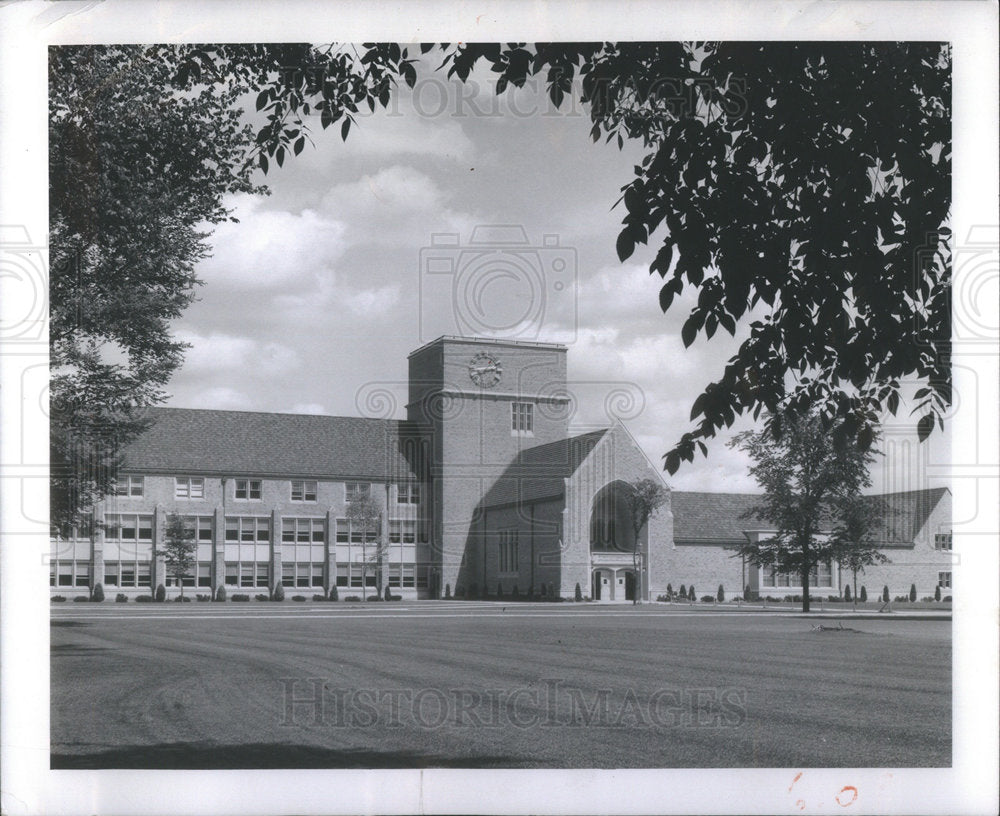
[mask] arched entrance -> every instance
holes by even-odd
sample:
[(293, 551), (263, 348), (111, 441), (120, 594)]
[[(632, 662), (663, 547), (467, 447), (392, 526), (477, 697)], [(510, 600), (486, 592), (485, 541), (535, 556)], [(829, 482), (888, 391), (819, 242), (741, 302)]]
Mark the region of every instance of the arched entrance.
[(636, 537), (632, 525), (628, 498), (632, 489), (627, 483), (617, 480), (606, 484), (595, 496), (592, 503), (589, 528), (592, 583), (592, 598), (596, 601), (610, 601), (623, 602), (637, 599), (638, 588), (641, 584), (637, 581), (635, 558)]

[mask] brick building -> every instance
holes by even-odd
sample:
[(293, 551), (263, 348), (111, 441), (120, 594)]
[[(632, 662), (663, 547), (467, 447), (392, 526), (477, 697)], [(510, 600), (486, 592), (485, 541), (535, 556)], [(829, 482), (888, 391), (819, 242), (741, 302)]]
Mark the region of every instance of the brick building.
[[(768, 530), (743, 518), (754, 496), (675, 491), (634, 540), (622, 496), (636, 478), (662, 479), (623, 426), (570, 430), (573, 402), (566, 383), (566, 347), (557, 344), (442, 337), (410, 354), (407, 419), (400, 420), (164, 408), (150, 409), (151, 428), (125, 451), (117, 492), (100, 503), (92, 529), (69, 532), (53, 541), (52, 593), (80, 592), (102, 582), (105, 593), (148, 594), (160, 583), (175, 593), (161, 550), (168, 517), (180, 515), (197, 542), (196, 567), (184, 583), (198, 593), (230, 592), (267, 593), (280, 583), (288, 594), (368, 594), (383, 586), (404, 597), (525, 595), (574, 597), (578, 585), (583, 595), (601, 600), (651, 599), (683, 583), (714, 594), (720, 583), (730, 598), (748, 586), (764, 595), (796, 594), (795, 578), (748, 567), (730, 549), (737, 542)], [(950, 492), (940, 489), (888, 496), (896, 509), (882, 537), (892, 563), (865, 572), (870, 593), (887, 584), (895, 595), (907, 592), (913, 582), (922, 596), (941, 583), (950, 594)], [(379, 505), (379, 524), (367, 526), (349, 519), (348, 502), (366, 494)], [(817, 594), (840, 594), (848, 577), (834, 563), (817, 571)]]

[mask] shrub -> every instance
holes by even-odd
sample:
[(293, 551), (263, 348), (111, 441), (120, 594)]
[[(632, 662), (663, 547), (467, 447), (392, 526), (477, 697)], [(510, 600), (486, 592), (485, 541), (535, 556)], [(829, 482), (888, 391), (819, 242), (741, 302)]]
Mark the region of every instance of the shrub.
[(705, 603), (712, 603), (716, 601), (716, 596), (710, 595), (705, 595), (701, 597), (701, 601)]
[(684, 584), (681, 584), (679, 592), (679, 596), (686, 599), (687, 595), (686, 588)]
[(118, 603), (124, 603), (128, 601), (128, 596), (123, 593), (117, 593), (115, 600)]
[(80, 595), (74, 597), (73, 600), (75, 602), (90, 602), (90, 596)]
[[(327, 596), (320, 594), (315, 594), (311, 597), (313, 601), (324, 601), (328, 600)], [(332, 598), (329, 599), (332, 600)]]
[(166, 592), (165, 588), (163, 584), (158, 584), (156, 588), (154, 597), (156, 602), (161, 602), (165, 601), (166, 597)]
[(911, 584), (909, 595), (909, 600), (912, 602), (916, 601), (917, 597), (917, 592), (915, 584)]
[(718, 586), (716, 598), (719, 603), (724, 602), (725, 598), (725, 593), (723, 584), (719, 583), (721, 584)]
[(450, 600), (451, 596), (451, 592), (450, 583), (446, 583), (445, 590), (445, 598)]
[(497, 599), (502, 599), (503, 597), (503, 587), (502, 582), (498, 582), (497, 591), (497, 596), (496, 594)]
[[(292, 597), (292, 601), (295, 602), (304, 602), (307, 600), (304, 596), (300, 595), (296, 595)], [(323, 596), (319, 596), (317, 597), (323, 598)]]
[(140, 595), (135, 598), (136, 603), (146, 603), (153, 602), (154, 599), (152, 595)]
[(346, 596), (343, 600), (346, 602), (360, 602), (361, 600), (360, 596), (354, 595), (349, 595), (351, 596)]
[(60, 595), (55, 595), (50, 598), (50, 602), (54, 602), (58, 603), (67, 601), (65, 597)]
[(578, 602), (582, 601), (582, 591), (581, 586), (578, 582), (575, 586), (574, 595), (574, 601)]
[(227, 593), (226, 589), (224, 585), (220, 585), (217, 589), (215, 595), (215, 600), (221, 602), (226, 601), (227, 597)]
[(247, 594), (234, 593), (231, 597), (231, 602), (249, 602), (250, 598)]
[(390, 594), (386, 599), (386, 600), (391, 601), (401, 601), (403, 596), (399, 595), (392, 595)]
[(887, 585), (884, 585), (882, 593), (882, 602), (885, 603), (889, 602), (890, 594)]
[(670, 602), (670, 594), (662, 594), (657, 596), (656, 600), (659, 602)]
[(844, 600), (849, 603), (852, 599), (852, 594), (851, 590), (850, 585), (845, 585), (844, 592)]
[(842, 602), (842, 598), (838, 595), (827, 595), (827, 602), (838, 603)]
[(940, 585), (935, 587), (934, 598), (935, 601), (941, 601), (941, 589)]
[(196, 600), (199, 602), (209, 602), (212, 600), (212, 596), (209, 594), (196, 594)]
[(464, 585), (456, 585), (455, 598), (460, 598), (465, 599), (465, 589)]
[(752, 600), (753, 592), (749, 584), (744, 587), (744, 600)]
[(688, 601), (694, 601), (696, 597), (695, 589), (694, 585), (690, 585), (688, 592)]
[(280, 583), (276, 583), (273, 589), (272, 595), (271, 599), (276, 602), (280, 602), (284, 601), (285, 597), (285, 593), (283, 585)]
[(384, 600), (388, 601), (391, 600), (391, 593), (390, 588), (387, 584), (384, 590)]
[(255, 595), (255, 600), (261, 602), (265, 602), (270, 600), (269, 594), (259, 593)]
[(369, 602), (378, 602), (382, 600), (382, 596), (378, 594), (374, 594), (372, 595), (368, 595), (365, 599)]
[(944, 602), (952, 602), (952, 596), (950, 595), (946, 595), (948, 596), (944, 596), (943, 601)]
[(191, 598), (188, 596), (184, 596), (179, 595), (173, 598), (174, 603), (181, 602), (191, 602)]
[(933, 602), (935, 599), (931, 596), (925, 596), (920, 598), (921, 602)]
[(893, 602), (900, 603), (904, 603), (909, 601), (909, 597), (906, 595), (901, 595), (893, 597)]
[(103, 587), (101, 583), (96, 583), (94, 587), (92, 592), (91, 599), (95, 602), (100, 602), (104, 601), (105, 597)]
[(673, 590), (672, 586), (669, 582), (666, 587), (666, 600), (670, 600), (673, 594)]
[(339, 601), (339, 594), (337, 586), (335, 584), (330, 588), (329, 599), (332, 601)]
[(512, 590), (511, 595), (511, 599), (518, 599), (520, 595), (519, 590), (518, 584), (515, 583)]
[(867, 599), (867, 595), (866, 586), (862, 585), (859, 595), (859, 600), (862, 602), (866, 602), (868, 598)]

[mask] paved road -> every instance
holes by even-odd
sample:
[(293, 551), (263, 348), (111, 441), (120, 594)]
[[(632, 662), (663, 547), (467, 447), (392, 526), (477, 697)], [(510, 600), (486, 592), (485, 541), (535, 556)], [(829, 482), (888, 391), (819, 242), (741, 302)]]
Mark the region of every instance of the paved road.
[(402, 605), (286, 604), (67, 606), (52, 612), (52, 767), (713, 767), (948, 766), (951, 760), (951, 626), (947, 621), (843, 618), (847, 631), (812, 628), (838, 626), (834, 618), (811, 620), (788, 613), (690, 607), (435, 603)]

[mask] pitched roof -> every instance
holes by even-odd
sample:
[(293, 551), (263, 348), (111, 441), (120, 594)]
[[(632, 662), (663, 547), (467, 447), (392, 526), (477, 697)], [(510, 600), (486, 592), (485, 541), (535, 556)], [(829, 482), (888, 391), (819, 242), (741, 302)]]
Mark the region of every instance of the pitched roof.
[[(674, 517), (674, 543), (739, 542), (745, 541), (744, 530), (765, 529), (773, 525), (768, 520), (761, 518), (744, 518), (745, 514), (762, 501), (762, 495), (672, 491), (672, 510)], [(874, 540), (890, 544), (911, 544), (926, 523), (930, 514), (940, 501), (948, 488), (941, 487), (929, 489), (868, 496), (866, 500), (875, 506), (884, 502), (881, 528), (875, 532)]]
[(405, 421), (346, 417), (171, 408), (150, 408), (146, 416), (153, 421), (148, 430), (125, 449), (124, 468), (140, 471), (189, 474), (226, 473), (281, 477), (308, 477), (378, 479), (407, 477), (418, 466), (411, 442), (404, 456), (409, 439), (418, 443), (422, 438), (417, 427)]
[(561, 495), (564, 489), (564, 479), (572, 475), (609, 430), (605, 428), (525, 449), (505, 470), (483, 499), (483, 505), (488, 507), (535, 500)]

